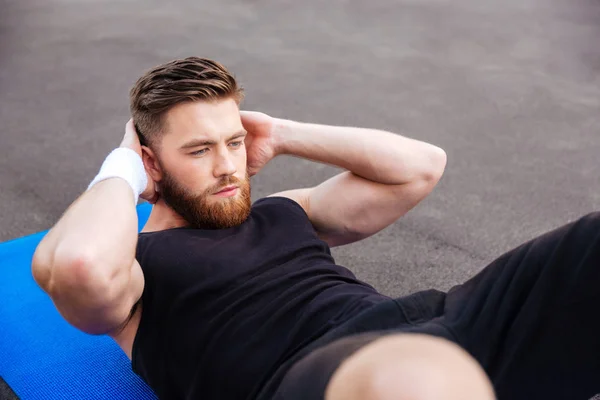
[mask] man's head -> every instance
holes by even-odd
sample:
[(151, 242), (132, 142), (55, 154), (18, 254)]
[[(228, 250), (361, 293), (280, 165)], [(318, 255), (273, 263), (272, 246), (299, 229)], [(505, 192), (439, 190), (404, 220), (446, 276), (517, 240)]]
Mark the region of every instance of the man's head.
[[(137, 81), (130, 94), (131, 113), (143, 146), (143, 158), (147, 170), (159, 189), (161, 199), (192, 226), (210, 229), (225, 228), (241, 224), (250, 213), (250, 185), (246, 170), (246, 150), (244, 146), (245, 132), (239, 115), (239, 104), (243, 97), (243, 92), (232, 75), (219, 63), (205, 59), (190, 57), (161, 65), (150, 70)], [(221, 192), (223, 188), (235, 186), (236, 190)]]

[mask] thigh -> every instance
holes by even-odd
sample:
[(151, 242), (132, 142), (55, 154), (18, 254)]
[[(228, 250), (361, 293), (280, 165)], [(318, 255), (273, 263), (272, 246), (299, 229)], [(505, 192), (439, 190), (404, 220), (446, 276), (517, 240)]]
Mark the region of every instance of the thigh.
[(577, 221), (535, 239), (502, 256), (469, 281), (450, 290), (446, 298), (443, 322), (455, 335), (459, 344), (472, 354), (482, 365), (494, 383), (499, 399), (529, 399), (533, 398), (586, 400), (600, 392), (600, 214), (591, 214)]

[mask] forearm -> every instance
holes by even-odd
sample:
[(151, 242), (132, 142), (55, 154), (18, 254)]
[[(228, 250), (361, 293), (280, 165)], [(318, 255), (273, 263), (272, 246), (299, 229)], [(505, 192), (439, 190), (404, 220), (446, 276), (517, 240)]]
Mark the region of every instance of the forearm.
[(47, 291), (53, 280), (58, 282), (57, 275), (64, 274), (76, 274), (83, 280), (98, 281), (99, 285), (106, 284), (113, 278), (123, 272), (122, 268), (129, 268), (134, 260), (137, 240), (137, 218), (132, 189), (124, 179), (112, 178), (100, 182), (84, 193), (71, 205), (42, 241), (36, 250), (32, 265), (34, 275), (39, 284)]
[(302, 123), (281, 119), (275, 121), (274, 136), (276, 153), (291, 155), (337, 166), (348, 170), (359, 176), (375, 182), (392, 185), (399, 185), (430, 176), (435, 179), (445, 164), (445, 153), (439, 148), (427, 143), (380, 130), (348, 127), (341, 127)]

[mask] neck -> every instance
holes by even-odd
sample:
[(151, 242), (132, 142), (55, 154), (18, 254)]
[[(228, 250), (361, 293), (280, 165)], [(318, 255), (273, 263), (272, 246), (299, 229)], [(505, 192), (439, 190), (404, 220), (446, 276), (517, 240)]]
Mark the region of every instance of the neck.
[(182, 227), (188, 225), (184, 219), (171, 208), (160, 198), (153, 206), (149, 217), (141, 232), (151, 232), (174, 228)]

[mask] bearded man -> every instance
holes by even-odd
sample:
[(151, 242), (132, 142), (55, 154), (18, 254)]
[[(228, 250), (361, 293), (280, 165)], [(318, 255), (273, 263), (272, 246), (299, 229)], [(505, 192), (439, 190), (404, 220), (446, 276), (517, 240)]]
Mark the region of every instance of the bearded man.
[[(131, 91), (131, 114), (121, 146), (110, 153), (88, 190), (73, 203), (37, 247), (31, 267), (36, 281), (52, 298), (63, 318), (86, 333), (110, 335), (131, 359), (133, 368), (162, 399), (395, 399), (532, 399), (588, 399), (600, 390), (600, 289), (600, 215), (594, 214), (535, 239), (502, 256), (469, 281), (445, 293), (431, 289), (393, 300), (335, 263), (329, 248), (355, 242), (377, 233), (409, 211), (431, 192), (444, 172), (447, 154), (436, 146), (380, 130), (328, 126), (296, 122), (238, 109), (243, 92), (231, 73), (216, 61), (192, 57), (163, 64), (142, 75)], [(274, 157), (284, 154), (342, 167), (345, 171), (317, 186), (276, 193), (251, 203), (250, 178)], [(138, 196), (154, 204), (144, 230), (138, 234), (136, 207)]]

